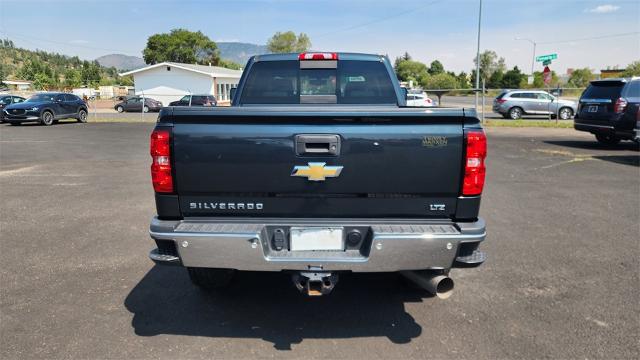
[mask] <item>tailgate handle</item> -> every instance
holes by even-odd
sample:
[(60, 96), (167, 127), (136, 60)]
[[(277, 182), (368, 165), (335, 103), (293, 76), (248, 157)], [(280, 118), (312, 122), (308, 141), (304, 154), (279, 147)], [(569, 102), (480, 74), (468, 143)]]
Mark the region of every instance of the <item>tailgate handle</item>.
[(337, 156), (340, 152), (340, 135), (312, 134), (300, 134), (295, 136), (295, 150), (297, 155), (328, 155)]

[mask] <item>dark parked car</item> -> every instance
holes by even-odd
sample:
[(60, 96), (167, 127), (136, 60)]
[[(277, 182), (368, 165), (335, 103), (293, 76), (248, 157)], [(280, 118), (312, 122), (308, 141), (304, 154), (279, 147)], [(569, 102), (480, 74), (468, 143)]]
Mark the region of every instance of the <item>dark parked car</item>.
[(178, 101), (169, 102), (169, 106), (216, 106), (217, 104), (215, 97), (213, 95), (209, 95), (203, 94), (205, 95), (186, 95)]
[(20, 103), (25, 101), (26, 99), (22, 97), (18, 96), (10, 95), (0, 95), (0, 122), (4, 122), (4, 111), (3, 111), (5, 107), (14, 103)]
[(118, 113), (127, 112), (137, 112), (144, 111), (145, 113), (151, 111), (158, 111), (163, 107), (162, 103), (154, 99), (145, 97), (144, 100), (144, 107), (143, 104), (143, 98), (139, 96), (135, 96), (127, 99), (115, 105), (114, 108)]
[(14, 103), (4, 108), (4, 121), (14, 125), (18, 125), (24, 122), (39, 122), (44, 125), (49, 126), (61, 119), (71, 118), (83, 123), (87, 121), (88, 111), (86, 103), (76, 95), (64, 93), (41, 93), (34, 95), (24, 102)]
[(623, 140), (634, 140), (636, 136), (635, 130), (640, 103), (640, 77), (623, 78), (592, 81), (581, 97), (574, 123), (575, 130), (591, 132), (599, 142), (606, 144), (615, 144)]

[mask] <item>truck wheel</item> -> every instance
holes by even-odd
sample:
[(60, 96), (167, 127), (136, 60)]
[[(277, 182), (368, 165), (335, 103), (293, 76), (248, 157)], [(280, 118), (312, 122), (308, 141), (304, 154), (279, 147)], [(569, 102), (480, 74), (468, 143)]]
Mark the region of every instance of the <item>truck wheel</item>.
[(595, 136), (598, 142), (602, 144), (609, 145), (614, 145), (618, 144), (621, 140), (620, 138), (613, 135), (601, 134), (595, 134)]
[(509, 118), (513, 120), (517, 120), (521, 118), (523, 113), (523, 111), (521, 108), (517, 107), (514, 107), (509, 110)]
[(235, 274), (235, 270), (231, 269), (198, 268), (192, 267), (188, 267), (187, 269), (191, 282), (195, 285), (206, 290), (211, 290), (223, 288), (229, 285)]

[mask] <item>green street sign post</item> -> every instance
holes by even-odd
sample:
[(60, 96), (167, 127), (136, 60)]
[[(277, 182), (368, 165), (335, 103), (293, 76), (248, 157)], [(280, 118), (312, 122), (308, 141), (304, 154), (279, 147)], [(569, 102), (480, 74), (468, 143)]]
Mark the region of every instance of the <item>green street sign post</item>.
[(554, 53), (554, 54), (545, 55), (537, 56), (536, 59), (537, 62), (542, 62), (550, 60), (554, 60), (557, 59), (557, 54)]

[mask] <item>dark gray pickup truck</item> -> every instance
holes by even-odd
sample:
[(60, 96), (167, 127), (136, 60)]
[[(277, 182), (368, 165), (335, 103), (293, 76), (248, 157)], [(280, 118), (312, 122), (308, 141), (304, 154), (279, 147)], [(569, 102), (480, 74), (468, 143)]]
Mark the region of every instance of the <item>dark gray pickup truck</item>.
[(333, 288), (341, 272), (399, 272), (442, 298), (449, 296), (454, 282), (447, 276), (451, 268), (480, 266), (486, 255), (477, 248), (486, 237), (485, 223), (478, 215), (485, 176), (486, 138), (473, 109), (415, 108), (405, 107), (405, 91), (401, 89), (388, 59), (384, 56), (346, 53), (263, 54), (250, 59), (234, 94), (232, 107), (197, 108), (171, 107), (162, 109), (151, 137), (152, 174), (157, 212), (150, 225), (150, 234), (158, 246), (149, 255), (156, 264), (185, 266), (193, 283), (204, 288), (218, 288), (228, 284), (236, 271), (283, 271), (291, 273), (295, 287), (307, 295), (328, 294)]

